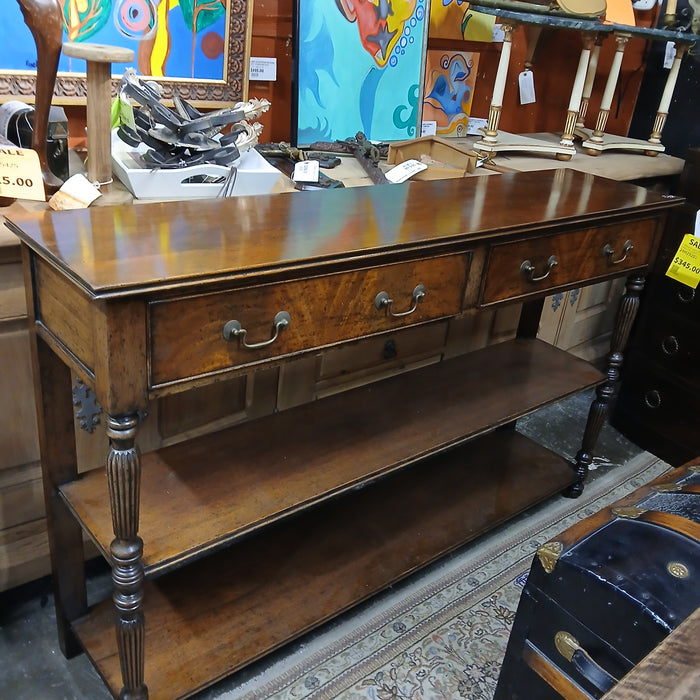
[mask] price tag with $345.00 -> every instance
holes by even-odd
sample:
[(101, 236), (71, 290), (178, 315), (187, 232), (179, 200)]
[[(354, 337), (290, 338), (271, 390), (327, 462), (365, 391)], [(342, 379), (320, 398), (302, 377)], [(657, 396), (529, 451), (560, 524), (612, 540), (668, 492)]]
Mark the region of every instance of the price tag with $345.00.
[(37, 152), (33, 150), (0, 145), (0, 196), (4, 197), (44, 201), (46, 197), (39, 160)]
[(682, 283), (695, 289), (700, 281), (700, 238), (692, 234), (686, 234), (683, 239), (668, 268), (666, 275)]

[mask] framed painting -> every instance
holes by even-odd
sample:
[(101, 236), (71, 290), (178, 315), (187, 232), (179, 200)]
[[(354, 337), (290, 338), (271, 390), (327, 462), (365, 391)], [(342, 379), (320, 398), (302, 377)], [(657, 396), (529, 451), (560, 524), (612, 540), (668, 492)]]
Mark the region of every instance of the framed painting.
[(298, 147), (321, 141), (346, 140), (361, 131), (370, 141), (385, 142), (414, 138), (420, 135), (421, 110), (425, 52), (428, 32), (429, 0), (380, 0), (376, 2), (369, 0), (296, 0), (292, 126), (292, 139)]
[(466, 137), (477, 73), (479, 53), (431, 49), (427, 52), (423, 109), (423, 122), (435, 122), (435, 133), (440, 136), (449, 137)]
[[(247, 99), (250, 26), (253, 0), (58, 0), (63, 10), (64, 42), (81, 42), (131, 48), (135, 55), (135, 63), (112, 65), (112, 73), (120, 77), (126, 67), (133, 67), (142, 78), (159, 81), (165, 101), (171, 99), (174, 91), (197, 106), (221, 106), (221, 102), (232, 102)], [(1, 11), (4, 28), (3, 41), (0, 45), (0, 100), (29, 98), (35, 93), (37, 52), (33, 36), (26, 25), (18, 1), (6, 0)], [(85, 61), (61, 55), (53, 100), (55, 104), (84, 103), (86, 94)]]
[(449, 39), (488, 42), (492, 41), (493, 33), (496, 20), (495, 16), (473, 11), (470, 9), (468, 0), (433, 0), (430, 9), (430, 38)]

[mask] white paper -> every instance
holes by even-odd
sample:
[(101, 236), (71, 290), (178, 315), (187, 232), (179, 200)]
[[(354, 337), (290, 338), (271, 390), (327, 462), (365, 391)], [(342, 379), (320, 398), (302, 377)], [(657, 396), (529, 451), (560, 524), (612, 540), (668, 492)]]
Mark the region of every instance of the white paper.
[(319, 178), (319, 160), (305, 160), (305, 161), (296, 162), (292, 178), (296, 182), (318, 182)]
[(481, 131), (486, 128), (488, 122), (486, 118), (481, 118), (469, 116), (467, 131), (467, 135), (481, 135)]
[(98, 188), (94, 185), (82, 174), (78, 173), (66, 180), (59, 190), (49, 200), (49, 206), (55, 210), (62, 210), (86, 208), (96, 199), (101, 195)]
[(495, 23), (493, 29), (492, 38), (492, 42), (501, 43), (505, 40), (505, 32), (501, 24)]
[(518, 79), (520, 96), (520, 102), (522, 105), (534, 103), (536, 101), (535, 97), (534, 78), (533, 71), (528, 70), (519, 73)]
[(695, 223), (694, 230), (694, 236), (700, 238), (700, 211), (699, 209), (696, 213)]
[(663, 67), (669, 69), (672, 67), (676, 53), (675, 43), (669, 40), (666, 44), (664, 56)]
[(273, 57), (251, 57), (249, 60), (249, 80), (268, 81), (275, 81), (277, 77), (277, 59)]
[(413, 159), (409, 159), (397, 165), (386, 173), (386, 178), (391, 182), (397, 184), (405, 181), (415, 174), (428, 168), (427, 164), (419, 162), (418, 160)]
[(422, 121), (421, 126), (421, 136), (432, 136), (437, 134), (437, 122), (433, 120), (426, 121)]

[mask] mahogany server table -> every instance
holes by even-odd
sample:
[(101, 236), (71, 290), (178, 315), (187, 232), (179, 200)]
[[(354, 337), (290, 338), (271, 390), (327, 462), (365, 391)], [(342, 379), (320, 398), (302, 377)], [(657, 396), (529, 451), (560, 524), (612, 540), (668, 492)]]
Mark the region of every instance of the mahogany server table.
[[(11, 215), (8, 225), (21, 238), (31, 330), (42, 464), (60, 641), (66, 655), (84, 648), (116, 697), (187, 697), (316, 626), (535, 503), (563, 490), (579, 495), (622, 361), (622, 350), (637, 308), (645, 270), (653, 259), (669, 211), (682, 203), (635, 186), (564, 169), (315, 192)], [(407, 326), (425, 327), (474, 309), (523, 302), (518, 338), (141, 455), (135, 438), (152, 400)], [(535, 339), (542, 301), (550, 293), (628, 275), (605, 374), (577, 358)], [(514, 431), (518, 417), (593, 385), (598, 387), (574, 466)], [(77, 475), (71, 396), (72, 373), (88, 384), (103, 408), (110, 446), (105, 469)], [(82, 529), (112, 564), (114, 597), (88, 608), (83, 566)]]

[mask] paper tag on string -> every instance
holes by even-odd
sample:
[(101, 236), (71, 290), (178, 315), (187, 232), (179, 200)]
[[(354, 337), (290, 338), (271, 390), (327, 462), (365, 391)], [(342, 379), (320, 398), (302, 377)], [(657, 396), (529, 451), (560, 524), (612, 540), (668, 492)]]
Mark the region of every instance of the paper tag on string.
[(519, 73), (518, 77), (520, 96), (520, 104), (530, 104), (535, 102), (534, 74), (529, 69)]
[(690, 287), (696, 289), (700, 280), (700, 238), (690, 234), (686, 234), (683, 239), (667, 270), (666, 275), (677, 281)]
[(668, 41), (666, 44), (663, 63), (663, 68), (670, 69), (672, 66), (675, 58), (676, 52), (676, 48), (674, 42)]
[(409, 159), (397, 165), (385, 173), (387, 179), (394, 184), (400, 183), (405, 181), (417, 173), (427, 169), (427, 164), (426, 164), (414, 159)]

